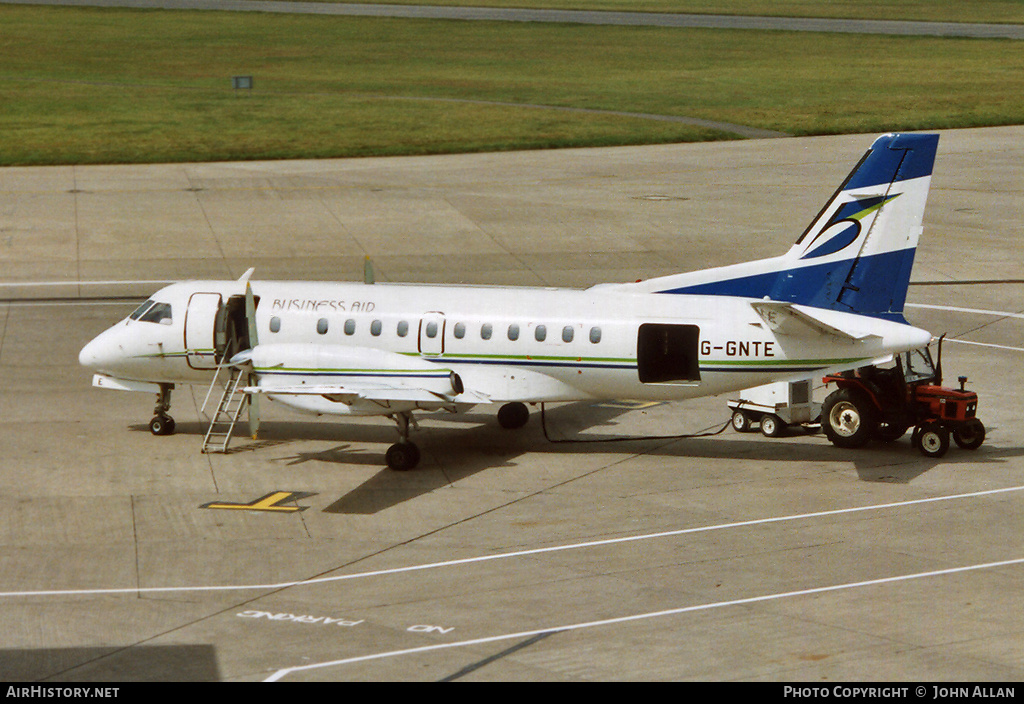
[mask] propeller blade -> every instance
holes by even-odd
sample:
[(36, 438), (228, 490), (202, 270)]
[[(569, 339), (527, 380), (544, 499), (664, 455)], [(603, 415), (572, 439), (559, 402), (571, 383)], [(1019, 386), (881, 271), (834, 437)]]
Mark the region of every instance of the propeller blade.
[(249, 344), (250, 349), (256, 347), (258, 343), (255, 311), (256, 307), (255, 299), (250, 285), (247, 281), (245, 296), (245, 315), (248, 328)]
[[(259, 399), (259, 394), (248, 394), (248, 418), (250, 434), (253, 440), (257, 439), (260, 422)], [(258, 383), (255, 374), (249, 374), (249, 384), (255, 387)]]
[(375, 279), (374, 270), (372, 261), (369, 256), (366, 256), (364, 262), (364, 284), (375, 284)]
[(247, 349), (240, 352), (231, 357), (228, 361), (229, 366), (240, 368), (252, 364), (252, 356), (255, 350), (251, 349)]
[[(246, 361), (251, 361), (252, 349), (258, 345), (258, 339), (256, 319), (256, 305), (251, 286), (246, 280), (245, 305), (245, 314), (247, 324), (250, 350)], [(257, 439), (260, 421), (259, 402), (257, 394), (250, 394), (248, 400), (248, 417), (250, 434), (253, 439)], [(249, 372), (249, 386), (258, 386), (258, 380), (254, 372)]]

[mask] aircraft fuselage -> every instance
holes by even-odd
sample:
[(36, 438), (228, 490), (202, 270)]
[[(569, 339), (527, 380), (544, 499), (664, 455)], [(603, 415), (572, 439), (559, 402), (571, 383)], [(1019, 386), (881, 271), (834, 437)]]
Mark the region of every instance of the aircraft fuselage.
[[(817, 311), (844, 329), (864, 332), (865, 339), (853, 341), (822, 334), (796, 337), (774, 333), (746, 298), (632, 293), (597, 288), (585, 290), (464, 286), (252, 281), (251, 285), (256, 304), (255, 325), (259, 340), (256, 370), (270, 388), (275, 384), (345, 384), (347, 379), (407, 373), (416, 378), (455, 372), (477, 400), (453, 398), (458, 402), (545, 402), (593, 399), (682, 399), (721, 393), (788, 378), (804, 378), (836, 368), (848, 368), (927, 343), (931, 334), (909, 326), (835, 311)], [(146, 311), (109, 329), (81, 352), (82, 364), (118, 379), (174, 384), (207, 383), (219, 360), (249, 346), (249, 341), (230, 350), (230, 310), (245, 294), (237, 281), (196, 281), (170, 285), (151, 298), (168, 309), (169, 317), (146, 321)], [(305, 399), (293, 405), (317, 412), (360, 413), (361, 405)], [(380, 408), (370, 406), (361, 412), (380, 413)]]

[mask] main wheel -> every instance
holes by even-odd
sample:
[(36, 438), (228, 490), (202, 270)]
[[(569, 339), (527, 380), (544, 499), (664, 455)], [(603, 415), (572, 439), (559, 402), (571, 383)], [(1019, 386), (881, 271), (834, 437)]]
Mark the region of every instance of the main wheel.
[(976, 418), (967, 421), (964, 425), (955, 429), (953, 433), (953, 439), (960, 448), (971, 450), (978, 449), (983, 443), (985, 439), (985, 428), (983, 422)]
[(396, 471), (406, 471), (414, 469), (418, 465), (420, 458), (420, 452), (418, 448), (414, 443), (408, 442), (401, 442), (393, 445), (386, 451), (386, 463), (389, 468)]
[(175, 422), (172, 417), (165, 415), (157, 415), (152, 418), (149, 424), (150, 429), (152, 434), (158, 436), (164, 436), (173, 434), (175, 427)]
[(853, 389), (840, 389), (827, 396), (822, 406), (822, 426), (828, 439), (837, 447), (848, 448), (856, 448), (864, 446), (875, 436), (878, 426), (878, 414), (870, 399), (865, 394)]
[(770, 438), (779, 437), (782, 433), (786, 425), (779, 417), (773, 414), (766, 414), (762, 416), (760, 428), (763, 435)]
[(499, 408), (497, 415), (498, 422), (501, 427), (507, 429), (517, 429), (522, 427), (528, 422), (529, 416), (529, 411), (525, 404), (518, 402), (511, 402), (505, 404)]
[(736, 432), (748, 432), (751, 428), (751, 421), (748, 415), (738, 410), (733, 413), (731, 422), (733, 427)]
[(934, 458), (939, 458), (945, 455), (949, 448), (950, 440), (950, 435), (948, 430), (934, 423), (927, 423), (921, 427), (917, 438), (919, 451), (927, 457)]

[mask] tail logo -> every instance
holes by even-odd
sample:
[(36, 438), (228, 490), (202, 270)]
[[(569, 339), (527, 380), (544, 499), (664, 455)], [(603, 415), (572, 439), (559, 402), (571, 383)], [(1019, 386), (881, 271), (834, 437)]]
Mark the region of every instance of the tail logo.
[(878, 196), (854, 200), (842, 205), (814, 238), (807, 245), (807, 251), (799, 259), (812, 259), (829, 255), (839, 252), (857, 241), (862, 229), (861, 220), (878, 211), (886, 204), (897, 198), (900, 194), (890, 196)]

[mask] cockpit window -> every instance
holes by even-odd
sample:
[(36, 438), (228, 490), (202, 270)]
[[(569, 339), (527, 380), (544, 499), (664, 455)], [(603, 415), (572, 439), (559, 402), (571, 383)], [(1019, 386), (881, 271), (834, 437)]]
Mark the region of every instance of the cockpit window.
[(153, 305), (154, 301), (150, 299), (141, 304), (129, 317), (130, 320), (137, 320), (147, 309)]
[(156, 302), (147, 310), (138, 317), (138, 320), (142, 322), (149, 322), (167, 324), (172, 323), (172, 308), (170, 304), (166, 303)]

